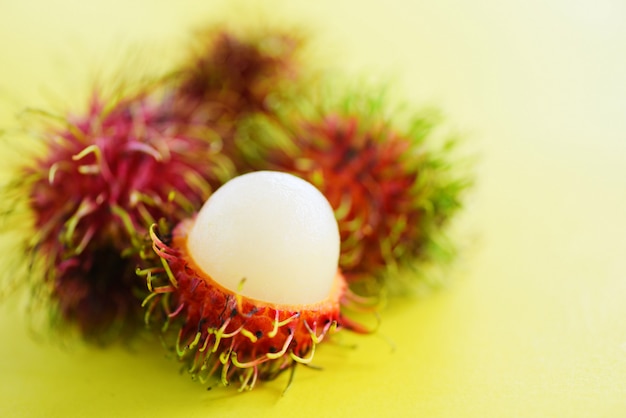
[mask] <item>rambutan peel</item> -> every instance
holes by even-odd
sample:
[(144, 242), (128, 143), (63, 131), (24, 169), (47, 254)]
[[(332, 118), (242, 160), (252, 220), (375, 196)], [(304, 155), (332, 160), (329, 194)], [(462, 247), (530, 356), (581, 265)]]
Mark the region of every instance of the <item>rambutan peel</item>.
[[(258, 379), (268, 380), (300, 364), (309, 364), (313, 358), (316, 346), (329, 334), (341, 327), (360, 332), (367, 331), (342, 315), (342, 307), (356, 300), (348, 290), (345, 279), (337, 267), (339, 249), (317, 256), (340, 239), (329, 202), (310, 184), (286, 173), (257, 172), (244, 175), (227, 183), (210, 198), (196, 218), (180, 222), (170, 235), (160, 238), (154, 226), (150, 232), (155, 257), (152, 267), (138, 272), (146, 277), (150, 294), (145, 300), (147, 323), (160, 322), (166, 336), (170, 336), (178, 356), (187, 366), (190, 373), (203, 382), (218, 373), (224, 386), (237, 377), (241, 390), (252, 389)], [(219, 269), (215, 276), (206, 272), (214, 265), (228, 264), (229, 259), (242, 265), (246, 275), (236, 285), (229, 281), (231, 275)], [(213, 239), (228, 247), (220, 257), (206, 258), (207, 253), (214, 256)], [(258, 247), (265, 246), (274, 250), (252, 255), (243, 248), (245, 243)], [(326, 289), (321, 297), (303, 300), (302, 293), (310, 293), (314, 287)], [(293, 244), (303, 249), (296, 263), (288, 259)], [(217, 226), (223, 222), (232, 236), (226, 237), (214, 234), (211, 230), (224, 231)], [(203, 247), (192, 239), (200, 233), (210, 237)], [(310, 238), (310, 227), (321, 232), (319, 240)], [(267, 276), (268, 258), (275, 274)], [(259, 293), (258, 283), (273, 291)], [(329, 273), (318, 265), (335, 266)], [(263, 227), (257, 230), (250, 220), (259, 222)], [(312, 277), (306, 275), (306, 268), (316, 272)], [(283, 302), (285, 294), (291, 296), (288, 303)], [(283, 288), (289, 289), (294, 281), (297, 285), (287, 292)], [(298, 277), (289, 277), (289, 271)]]
[(289, 305), (268, 303), (242, 296), (225, 288), (204, 273), (188, 254), (186, 243), (188, 230), (192, 221), (184, 221), (173, 231), (171, 244), (165, 244), (152, 229), (151, 234), (155, 251), (167, 266), (152, 272), (169, 275), (169, 284), (156, 287), (152, 286), (153, 275), (148, 281), (151, 294), (144, 304), (149, 305), (146, 318), (149, 322), (157, 305), (164, 304), (166, 317), (164, 327), (168, 329), (172, 321), (182, 321), (176, 340), (176, 352), (179, 358), (187, 364), (189, 372), (203, 382), (218, 372), (223, 384), (227, 385), (235, 378), (241, 382), (240, 390), (252, 389), (258, 379), (271, 380), (286, 370), (297, 365), (310, 363), (314, 355), (316, 346), (329, 334), (341, 327), (353, 328), (351, 322), (344, 320), (340, 309), (347, 290), (346, 282), (339, 271), (335, 277), (331, 292), (327, 299), (317, 303), (306, 305)]

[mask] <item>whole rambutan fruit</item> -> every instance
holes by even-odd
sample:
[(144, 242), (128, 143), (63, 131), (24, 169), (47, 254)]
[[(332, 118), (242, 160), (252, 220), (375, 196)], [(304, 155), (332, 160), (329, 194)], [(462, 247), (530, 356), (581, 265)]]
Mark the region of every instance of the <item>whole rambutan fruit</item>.
[(367, 292), (378, 293), (380, 283), (394, 292), (405, 292), (420, 281), (401, 282), (406, 275), (397, 274), (407, 267), (419, 272), (428, 263), (441, 262), (452, 254), (453, 248), (446, 242), (444, 231), (451, 218), (461, 206), (461, 194), (469, 183), (464, 169), (454, 166), (450, 154), (455, 140), (437, 137), (438, 120), (433, 112), (420, 114), (411, 118), (404, 129), (387, 116), (389, 111), (380, 99), (370, 99), (364, 93), (356, 93), (347, 97), (343, 105), (316, 105), (302, 101), (297, 109), (282, 114), (279, 123), (258, 117), (248, 128), (249, 143), (241, 148), (254, 151), (246, 154), (252, 168), (289, 172), (311, 182), (327, 197), (335, 212), (341, 235), (341, 251), (340, 266), (349, 282), (373, 285)]
[(303, 38), (294, 34), (273, 30), (258, 31), (245, 34), (222, 28), (215, 28), (198, 35), (189, 63), (180, 68), (178, 94), (186, 99), (207, 104), (220, 104), (226, 112), (237, 113), (272, 111), (272, 102), (281, 91), (284, 86), (295, 81), (300, 72), (298, 55), (303, 43)]
[(257, 380), (271, 380), (287, 369), (293, 371), (298, 364), (309, 364), (317, 346), (327, 335), (341, 327), (364, 333), (363, 328), (344, 316), (340, 308), (351, 298), (343, 277), (337, 268), (339, 253), (339, 233), (332, 209), (322, 194), (309, 183), (288, 174), (264, 171), (246, 174), (228, 182), (214, 193), (195, 218), (183, 221), (174, 228), (173, 233), (159, 238), (154, 228), (151, 232), (155, 257), (151, 265), (140, 271), (140, 275), (145, 276), (151, 293), (144, 302), (148, 323), (158, 324), (191, 375), (203, 382), (216, 376), (226, 386), (234, 380), (239, 382), (241, 390), (253, 389)]
[(106, 341), (141, 324), (140, 296), (135, 293), (142, 288), (135, 272), (150, 224), (164, 220), (175, 222), (188, 216), (210, 195), (212, 189), (232, 176), (232, 166), (220, 152), (220, 138), (207, 126), (196, 126), (177, 119), (168, 97), (157, 94), (140, 93), (117, 101), (108, 101), (95, 94), (85, 115), (70, 116), (58, 126), (48, 126), (43, 133), (41, 155), (20, 170), (17, 190), (21, 190), (32, 213), (35, 233), (27, 241), (28, 250), (42, 266), (44, 278), (38, 282), (48, 289), (54, 306), (63, 322), (75, 324), (84, 336), (97, 341)]
[(272, 29), (260, 30), (238, 31), (221, 27), (216, 27), (197, 35), (189, 56), (172, 77), (176, 111), (182, 119), (189, 120), (196, 124), (211, 125), (223, 139), (223, 152), (229, 156), (239, 171), (250, 171), (250, 167), (246, 166), (237, 142), (240, 122), (258, 113), (273, 120), (278, 109), (293, 100), (294, 93), (302, 71), (300, 58), (304, 45), (304, 37), (295, 33)]

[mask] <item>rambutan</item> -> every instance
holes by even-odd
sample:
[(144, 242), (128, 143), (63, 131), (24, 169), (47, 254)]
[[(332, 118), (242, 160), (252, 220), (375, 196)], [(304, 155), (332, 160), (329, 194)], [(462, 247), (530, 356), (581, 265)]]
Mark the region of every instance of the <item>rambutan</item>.
[(221, 105), (223, 111), (238, 114), (243, 113), (272, 111), (273, 102), (286, 86), (297, 79), (300, 71), (298, 55), (304, 41), (302, 37), (275, 30), (259, 31), (242, 34), (220, 28), (216, 28), (200, 34), (196, 40), (195, 47), (187, 64), (182, 67), (178, 74), (179, 80), (178, 94), (185, 99), (208, 105)]
[(45, 277), (41, 284), (47, 287), (63, 321), (77, 325), (82, 334), (91, 339), (105, 341), (140, 323), (141, 314), (136, 290), (142, 288), (134, 272), (150, 225), (163, 219), (174, 223), (188, 216), (209, 196), (213, 187), (222, 183), (232, 176), (232, 168), (228, 160), (218, 152), (220, 148), (219, 138), (206, 126), (196, 126), (176, 120), (167, 97), (144, 93), (112, 103), (95, 95), (85, 115), (71, 117), (59, 127), (47, 129), (44, 134), (42, 155), (23, 168), (20, 182), (34, 218), (35, 233), (28, 241), (29, 252), (40, 258)]
[(340, 266), (350, 284), (360, 282), (373, 286), (368, 292), (378, 293), (380, 283), (396, 292), (402, 292), (415, 285), (415, 281), (400, 284), (401, 270), (407, 267), (419, 272), (420, 268), (433, 261), (441, 262), (452, 254), (453, 250), (443, 237), (445, 229), (451, 218), (461, 206), (461, 194), (468, 184), (466, 173), (452, 165), (450, 154), (455, 140), (437, 138), (438, 120), (433, 112), (420, 114), (412, 118), (404, 130), (386, 116), (388, 111), (380, 100), (369, 100), (365, 94), (355, 93), (347, 98), (344, 106), (317, 106), (307, 103), (283, 114), (278, 123), (260, 117), (249, 128), (253, 144), (242, 149), (253, 148), (253, 152), (246, 154), (250, 166), (258, 170), (268, 169), (291, 173), (312, 183), (327, 197), (335, 212), (341, 235), (341, 251)]
[(219, 377), (222, 384), (227, 385), (234, 380), (239, 382), (241, 390), (253, 389), (257, 380), (270, 380), (287, 370), (293, 371), (298, 364), (309, 364), (314, 356), (315, 348), (326, 336), (341, 327), (360, 332), (365, 330), (343, 315), (340, 308), (351, 296), (343, 277), (337, 269), (339, 253), (339, 233), (332, 209), (323, 195), (310, 184), (289, 174), (265, 171), (250, 173), (231, 180), (214, 193), (196, 217), (182, 222), (174, 228), (173, 233), (158, 237), (154, 228), (150, 231), (156, 256), (152, 264), (139, 273), (146, 277), (150, 294), (145, 301), (147, 322), (158, 325), (189, 372), (203, 383), (212, 377)]
[(261, 113), (266, 118), (275, 119), (278, 110), (292, 101), (302, 70), (300, 57), (305, 43), (304, 37), (295, 33), (277, 30), (235, 31), (217, 27), (198, 34), (187, 59), (174, 74), (172, 81), (175, 100), (174, 107), (180, 118), (189, 120), (196, 124), (211, 125), (223, 139), (223, 153), (230, 157), (239, 172), (251, 171), (241, 153), (240, 124), (248, 118)]

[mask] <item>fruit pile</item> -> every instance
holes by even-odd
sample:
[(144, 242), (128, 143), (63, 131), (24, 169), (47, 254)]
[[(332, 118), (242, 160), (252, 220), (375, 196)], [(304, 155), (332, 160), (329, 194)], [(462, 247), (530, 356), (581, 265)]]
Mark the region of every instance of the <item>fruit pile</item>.
[[(161, 336), (195, 377), (202, 381), (213, 378), (226, 385), (237, 380), (242, 390), (311, 361), (316, 347), (326, 336), (341, 329), (368, 332), (345, 313), (351, 305), (366, 305), (397, 284), (404, 271), (418, 271), (428, 264), (442, 262), (451, 251), (442, 241), (448, 222), (461, 206), (460, 197), (468, 182), (448, 157), (453, 140), (438, 135), (439, 120), (427, 111), (404, 117), (389, 114), (393, 110), (377, 91), (348, 89), (304, 66), (305, 40), (287, 33), (273, 30), (242, 35), (217, 27), (198, 37), (185, 60), (161, 80), (108, 96), (94, 90), (85, 112), (48, 119), (38, 134), (38, 151), (20, 168), (5, 190), (5, 205), (24, 208), (33, 227), (18, 247), (29, 266), (26, 281), (38, 296), (35, 309), (46, 309), (59, 327), (77, 330), (89, 341), (102, 344), (131, 337), (149, 328)], [(221, 203), (222, 190), (252, 173), (264, 179), (230, 193), (227, 203)], [(192, 240), (198, 229), (206, 232), (201, 245)], [(321, 294), (310, 300), (297, 294), (314, 295), (321, 283)], [(208, 222), (202, 212), (216, 212)], [(255, 294), (256, 289), (271, 289), (270, 293)], [(331, 232), (317, 242), (322, 230)]]

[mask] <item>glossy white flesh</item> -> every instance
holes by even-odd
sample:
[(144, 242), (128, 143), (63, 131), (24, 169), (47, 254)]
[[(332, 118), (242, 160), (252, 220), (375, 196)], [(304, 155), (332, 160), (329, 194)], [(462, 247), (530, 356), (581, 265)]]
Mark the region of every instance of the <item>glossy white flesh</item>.
[(199, 267), (214, 280), (229, 290), (257, 300), (279, 304), (309, 304), (321, 301), (328, 297), (337, 271), (340, 246), (339, 231), (331, 206), (323, 195), (311, 184), (290, 174), (267, 171), (261, 171), (242, 175), (226, 183), (213, 194), (201, 209), (189, 234), (187, 246), (190, 254)]

